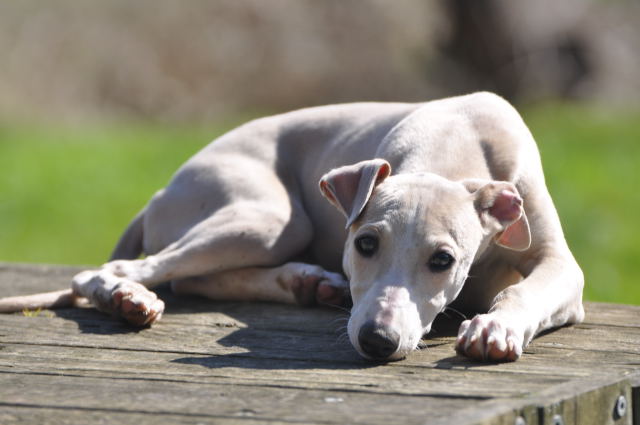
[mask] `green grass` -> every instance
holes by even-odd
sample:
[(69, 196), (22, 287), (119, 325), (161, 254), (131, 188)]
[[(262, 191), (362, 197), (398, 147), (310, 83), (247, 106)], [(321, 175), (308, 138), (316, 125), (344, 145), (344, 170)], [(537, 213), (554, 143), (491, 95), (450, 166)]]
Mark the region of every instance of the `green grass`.
[(640, 208), (640, 194), (638, 187), (640, 180), (640, 111), (629, 112), (598, 110), (566, 105), (548, 105), (524, 111), (525, 119), (531, 128), (540, 148), (548, 186), (560, 215), (569, 245), (585, 273), (586, 284), (585, 293), (588, 300), (619, 302), (631, 304), (640, 304), (640, 285), (636, 276), (640, 252), (638, 217)]
[(31, 262), (74, 264), (100, 264), (105, 262), (127, 223), (156, 191), (165, 185), (178, 167), (188, 158), (216, 135), (223, 132), (223, 128), (172, 128), (157, 126), (127, 125), (86, 127), (24, 126), (0, 126), (0, 195), (0, 261)]
[[(231, 124), (203, 128), (121, 124), (72, 127), (49, 125), (0, 125), (0, 261), (72, 264), (99, 264), (105, 261), (125, 226), (155, 191), (165, 185), (175, 170), (190, 156), (216, 136), (229, 129)], [(549, 104), (523, 110), (523, 114), (539, 144), (548, 185), (560, 214), (568, 241), (586, 275), (586, 299), (593, 300), (640, 304), (640, 286), (635, 279), (636, 263), (640, 258), (640, 249), (637, 219), (640, 202), (638, 189), (640, 158), (640, 111), (616, 113), (570, 105)]]

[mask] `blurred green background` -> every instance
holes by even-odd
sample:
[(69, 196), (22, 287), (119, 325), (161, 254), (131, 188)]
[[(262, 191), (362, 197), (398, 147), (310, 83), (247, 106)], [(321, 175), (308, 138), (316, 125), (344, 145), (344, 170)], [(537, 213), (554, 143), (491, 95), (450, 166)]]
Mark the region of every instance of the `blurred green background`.
[[(87, 2), (63, 0), (50, 4), (29, 0), (0, 3), (0, 48), (5, 52), (0, 74), (0, 261), (95, 265), (105, 262), (124, 227), (155, 191), (165, 185), (177, 167), (216, 136), (253, 117), (311, 105), (362, 100), (419, 101), (477, 90), (493, 90), (515, 103), (538, 141), (549, 188), (561, 217), (567, 239), (586, 276), (586, 299), (640, 304), (640, 286), (634, 277), (640, 253), (638, 225), (640, 145), (638, 27), (639, 9), (627, 2), (585, 1), (557, 8), (553, 16), (543, 12), (552, 3), (486, 0), (441, 2), (402, 0), (391, 10), (383, 2), (369, 1), (365, 11), (356, 1), (298, 2), (283, 0), (268, 2), (198, 1), (184, 5), (166, 0), (140, 1)], [(473, 22), (491, 22), (489, 26), (477, 26)]]

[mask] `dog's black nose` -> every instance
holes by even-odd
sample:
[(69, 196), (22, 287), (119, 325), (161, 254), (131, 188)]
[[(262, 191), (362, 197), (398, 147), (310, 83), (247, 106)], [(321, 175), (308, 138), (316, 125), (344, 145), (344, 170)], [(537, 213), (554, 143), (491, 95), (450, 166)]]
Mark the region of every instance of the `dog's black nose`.
[(358, 334), (358, 340), (361, 350), (370, 357), (376, 360), (383, 360), (388, 358), (398, 349), (400, 337), (397, 333), (389, 329), (376, 325), (374, 321), (367, 321), (361, 328)]

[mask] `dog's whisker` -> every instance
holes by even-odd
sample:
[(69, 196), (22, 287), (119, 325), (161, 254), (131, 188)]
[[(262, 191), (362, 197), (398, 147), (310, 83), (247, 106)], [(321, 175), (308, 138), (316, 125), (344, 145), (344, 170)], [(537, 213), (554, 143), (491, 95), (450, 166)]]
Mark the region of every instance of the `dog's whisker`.
[(347, 333), (346, 332), (342, 332), (344, 333), (339, 334), (336, 339), (336, 343), (344, 344), (345, 343), (349, 342), (349, 338)]
[(332, 321), (331, 320), (330, 324), (335, 327), (343, 328), (347, 326), (348, 322), (346, 321), (334, 321), (336, 320)]
[[(458, 310), (452, 307), (448, 306), (447, 305), (443, 311), (444, 314), (448, 310), (449, 310), (455, 313), (465, 320), (468, 320), (467, 316)], [(447, 317), (450, 317), (448, 314)]]
[(325, 306), (338, 309), (339, 310), (349, 313), (351, 312), (351, 310), (347, 308), (333, 304), (326, 303), (320, 302), (319, 304), (323, 306)]
[(342, 335), (341, 335), (336, 338), (337, 342), (344, 343), (349, 341), (348, 335), (344, 334)]
[(420, 350), (426, 350), (427, 352), (429, 351), (429, 347), (426, 341), (427, 340), (421, 339), (423, 340), (420, 340), (416, 348)]
[(334, 318), (331, 322), (332, 324), (343, 323), (347, 323), (349, 320), (349, 316), (342, 316), (344, 317), (340, 317)]
[(347, 326), (343, 326), (337, 329), (336, 330), (337, 334), (339, 332), (341, 334), (346, 334), (347, 332)]

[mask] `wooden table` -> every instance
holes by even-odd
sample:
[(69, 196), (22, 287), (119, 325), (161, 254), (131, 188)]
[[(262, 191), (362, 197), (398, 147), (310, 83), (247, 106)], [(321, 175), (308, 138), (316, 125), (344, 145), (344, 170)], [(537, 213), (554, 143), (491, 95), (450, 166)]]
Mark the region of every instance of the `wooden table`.
[[(172, 296), (165, 285), (157, 290), (168, 306), (161, 323), (140, 331), (90, 308), (67, 309), (29, 314), (0, 315), (0, 424), (27, 423), (108, 423), (165, 424), (184, 423), (275, 424), (566, 424), (640, 424), (640, 307), (594, 303), (588, 303), (585, 323), (551, 332), (534, 340), (517, 363), (481, 364), (456, 356), (452, 345), (459, 320), (442, 318), (437, 321), (427, 347), (396, 363), (376, 364), (359, 359), (345, 336), (346, 314), (338, 310), (253, 303), (218, 303), (196, 298)], [(65, 288), (77, 268), (52, 266), (0, 264), (0, 296)]]

